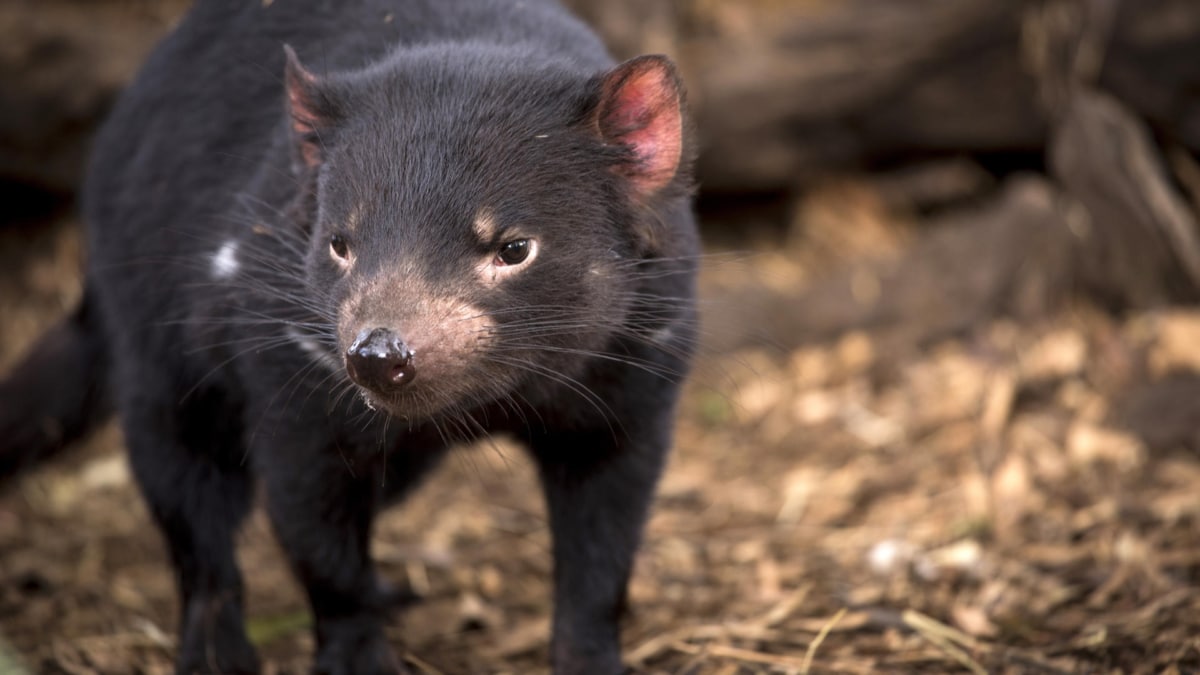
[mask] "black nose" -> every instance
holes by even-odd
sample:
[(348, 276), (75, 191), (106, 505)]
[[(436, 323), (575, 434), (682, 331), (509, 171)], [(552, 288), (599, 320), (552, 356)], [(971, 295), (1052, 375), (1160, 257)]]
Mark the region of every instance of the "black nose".
[(348, 375), (358, 384), (379, 393), (387, 393), (405, 385), (413, 380), (416, 374), (413, 362), (415, 354), (395, 332), (385, 328), (374, 328), (361, 331), (345, 354)]

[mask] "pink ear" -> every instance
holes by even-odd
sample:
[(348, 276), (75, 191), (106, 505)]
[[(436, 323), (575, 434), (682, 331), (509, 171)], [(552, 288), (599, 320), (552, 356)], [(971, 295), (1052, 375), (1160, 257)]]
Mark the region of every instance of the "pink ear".
[(311, 167), (318, 165), (322, 158), (319, 131), (331, 121), (320, 110), (320, 95), (318, 91), (319, 79), (302, 65), (293, 49), (288, 45), (284, 45), (286, 61), (284, 78), (294, 146), (300, 161), (306, 166)]
[(637, 57), (616, 67), (603, 77), (597, 121), (600, 133), (607, 143), (624, 145), (632, 151), (634, 162), (620, 170), (631, 180), (637, 193), (643, 197), (652, 195), (668, 185), (676, 175), (681, 161), (683, 140), (683, 118), (681, 108), (681, 85), (674, 66), (665, 56), (650, 55)]

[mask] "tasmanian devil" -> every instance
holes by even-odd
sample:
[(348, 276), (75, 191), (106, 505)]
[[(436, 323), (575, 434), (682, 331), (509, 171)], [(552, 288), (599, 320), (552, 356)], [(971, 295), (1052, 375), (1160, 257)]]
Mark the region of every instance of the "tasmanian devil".
[(392, 594), (375, 575), (367, 546), (376, 512), (414, 486), (454, 443), (507, 433), (527, 446), (540, 471), (554, 544), (553, 672), (612, 674), (621, 671), (617, 624), (637, 543), (672, 434), (672, 415), (695, 337), (694, 280), (697, 239), (690, 209), (690, 155), (681, 85), (670, 60), (649, 55), (616, 65), (591, 31), (549, 0), (199, 0), (117, 103), (95, 144), (83, 201), (90, 258), (81, 308), (41, 339), (0, 388), (0, 478), (52, 453), (116, 410), (123, 426), (134, 476), (169, 547), (181, 596), (179, 672), (255, 673), (259, 663), (243, 629), (243, 582), (234, 558), (234, 537), (259, 485), (276, 533), (316, 618), (316, 671), (326, 673), (403, 672), (382, 631)]

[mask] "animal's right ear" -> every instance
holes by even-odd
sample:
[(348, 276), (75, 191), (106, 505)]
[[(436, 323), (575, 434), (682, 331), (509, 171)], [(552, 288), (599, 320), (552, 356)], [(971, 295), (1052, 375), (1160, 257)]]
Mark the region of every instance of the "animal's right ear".
[(337, 108), (327, 93), (321, 79), (303, 66), (292, 47), (285, 44), (284, 49), (286, 60), (284, 79), (293, 150), (293, 164), (296, 168), (317, 166), (325, 159), (322, 132), (331, 130), (338, 118)]

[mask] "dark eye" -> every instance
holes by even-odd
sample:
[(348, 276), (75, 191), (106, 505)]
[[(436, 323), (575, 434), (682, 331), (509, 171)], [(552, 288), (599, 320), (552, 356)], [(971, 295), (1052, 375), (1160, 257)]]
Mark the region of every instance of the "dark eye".
[(348, 244), (346, 240), (342, 235), (335, 234), (330, 237), (330, 248), (332, 253), (339, 258), (345, 259), (349, 256)]
[(522, 263), (528, 258), (531, 249), (530, 240), (526, 239), (519, 239), (507, 243), (502, 246), (497, 257), (499, 263), (506, 265), (516, 265)]

